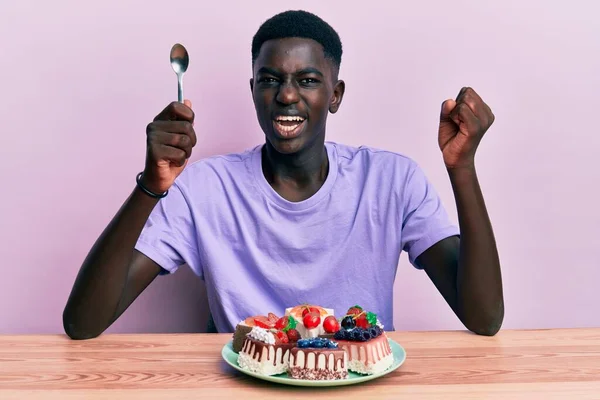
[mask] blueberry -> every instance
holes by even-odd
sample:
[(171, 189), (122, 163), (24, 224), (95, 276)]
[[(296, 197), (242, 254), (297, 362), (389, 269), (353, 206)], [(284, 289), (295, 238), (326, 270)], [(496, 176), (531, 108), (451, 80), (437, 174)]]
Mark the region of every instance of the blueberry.
[(319, 340), (320, 341), (315, 341), (311, 347), (318, 348), (322, 348), (324, 347), (324, 343), (323, 342)]
[(354, 328), (355, 326), (355, 322), (352, 316), (347, 316), (343, 318), (341, 324), (342, 328), (349, 330)]
[(369, 331), (368, 330), (364, 330), (360, 335), (360, 341), (367, 341), (371, 339), (372, 337)]
[(300, 339), (299, 341), (298, 339), (297, 346), (300, 348), (305, 348), (309, 347), (309, 341), (305, 339)]
[(380, 333), (379, 333), (375, 327), (370, 327), (368, 331), (372, 338), (378, 337)]
[(328, 341), (327, 346), (327, 348), (338, 348), (338, 343), (332, 341)]
[(362, 335), (362, 329), (358, 328), (356, 328), (351, 331), (349, 336), (350, 340), (357, 341), (359, 341)]

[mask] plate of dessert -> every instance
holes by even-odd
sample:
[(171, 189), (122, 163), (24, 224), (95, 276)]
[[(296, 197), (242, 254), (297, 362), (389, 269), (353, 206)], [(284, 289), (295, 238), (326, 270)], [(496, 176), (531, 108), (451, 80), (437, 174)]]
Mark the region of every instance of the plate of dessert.
[(406, 352), (398, 343), (388, 338), (376, 314), (365, 310), (357, 305), (349, 308), (347, 312), (338, 319), (334, 314), (334, 310), (315, 305), (304, 304), (285, 309), (285, 316), (279, 317), (272, 313), (249, 317), (237, 324), (233, 337), (222, 349), (222, 357), (230, 366), (243, 373), (264, 380), (283, 384), (299, 386), (337, 386), (354, 384), (376, 379), (393, 371), (402, 365), (406, 358)]

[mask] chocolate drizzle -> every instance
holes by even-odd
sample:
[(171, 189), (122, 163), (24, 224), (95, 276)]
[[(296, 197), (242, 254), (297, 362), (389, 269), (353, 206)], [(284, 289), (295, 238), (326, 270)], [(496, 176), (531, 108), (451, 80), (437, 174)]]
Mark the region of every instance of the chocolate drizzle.
[(315, 358), (315, 369), (320, 355), (324, 355), (326, 362), (326, 367), (329, 360), (330, 355), (333, 355), (334, 359), (334, 370), (338, 370), (338, 361), (341, 361), (340, 365), (342, 369), (347, 368), (344, 361), (345, 351), (341, 349), (331, 349), (309, 348), (303, 348), (295, 347), (291, 349), (291, 354), (294, 358), (294, 365), (290, 365), (290, 367), (300, 367), (304, 369), (305, 365), (298, 365), (298, 360), (297, 353), (301, 351), (305, 354), (304, 360), (308, 360), (308, 354), (314, 354)]
[[(258, 361), (262, 363), (262, 357), (263, 353), (266, 353), (267, 361), (270, 354), (270, 349), (272, 346), (273, 350), (274, 356), (272, 361), (274, 366), (278, 363), (284, 363), (284, 357), (287, 351), (295, 347), (295, 343), (268, 344), (247, 336), (242, 351), (250, 355), (254, 359), (258, 353)], [(279, 348), (280, 350), (280, 355), (278, 358), (277, 355)]]

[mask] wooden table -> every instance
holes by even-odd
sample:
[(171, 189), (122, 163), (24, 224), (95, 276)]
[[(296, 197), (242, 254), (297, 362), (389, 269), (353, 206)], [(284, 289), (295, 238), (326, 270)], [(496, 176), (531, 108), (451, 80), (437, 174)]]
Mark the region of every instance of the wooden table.
[(393, 332), (388, 335), (407, 350), (407, 360), (399, 369), (384, 377), (364, 384), (343, 387), (317, 389), (276, 385), (240, 374), (221, 360), (220, 350), (231, 337), (225, 334), (167, 334), (105, 335), (89, 341), (72, 341), (61, 335), (0, 336), (0, 399), (145, 399), (207, 399), (232, 398), (241, 399), (385, 399), (389, 398), (416, 399), (600, 399), (600, 329), (569, 329), (559, 330), (502, 331), (494, 337), (481, 337), (465, 332)]

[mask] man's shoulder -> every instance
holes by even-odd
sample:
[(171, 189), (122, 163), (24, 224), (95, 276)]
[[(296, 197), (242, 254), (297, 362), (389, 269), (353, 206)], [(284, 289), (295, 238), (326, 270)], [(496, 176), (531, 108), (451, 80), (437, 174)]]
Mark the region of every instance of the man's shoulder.
[(367, 165), (371, 168), (384, 168), (389, 171), (390, 169), (399, 170), (397, 169), (409, 171), (417, 167), (417, 163), (410, 157), (400, 152), (393, 151), (365, 145), (355, 146), (348, 145), (336, 142), (327, 142), (336, 149), (340, 165), (357, 163)]

